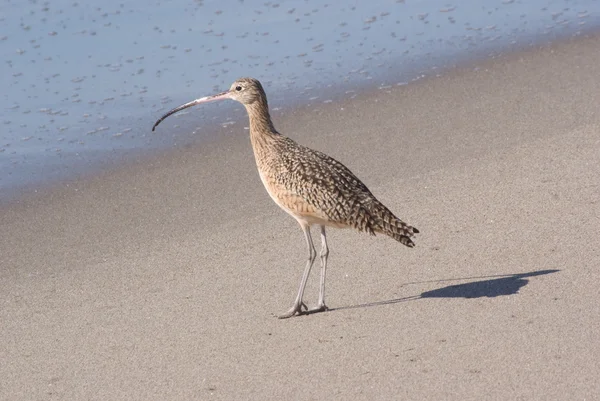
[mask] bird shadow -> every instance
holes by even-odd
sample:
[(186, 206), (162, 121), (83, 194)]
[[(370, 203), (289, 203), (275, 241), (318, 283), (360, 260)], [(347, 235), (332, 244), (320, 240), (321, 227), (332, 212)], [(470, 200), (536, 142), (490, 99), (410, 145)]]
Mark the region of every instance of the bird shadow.
[(517, 294), (521, 288), (528, 284), (528, 278), (543, 275), (559, 272), (561, 270), (555, 269), (549, 269), (523, 273), (472, 277), (414, 282), (402, 284), (403, 287), (408, 285), (454, 281), (470, 280), (486, 278), (486, 280), (475, 281), (467, 283), (451, 285), (428, 291), (415, 295), (393, 299), (360, 304), (356, 305), (351, 305), (328, 309), (329, 312), (349, 309), (362, 308), (393, 304), (427, 298), (467, 298), (465, 299), (487, 297), (489, 298)]

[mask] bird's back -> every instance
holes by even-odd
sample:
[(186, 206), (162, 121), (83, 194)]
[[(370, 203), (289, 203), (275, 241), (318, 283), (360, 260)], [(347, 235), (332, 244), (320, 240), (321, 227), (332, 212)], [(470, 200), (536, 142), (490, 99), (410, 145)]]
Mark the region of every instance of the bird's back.
[(383, 233), (410, 247), (415, 246), (410, 238), (419, 231), (415, 228), (407, 225), (376, 199), (366, 186), (344, 165), (326, 154), (303, 146), (284, 136), (278, 135), (269, 143), (270, 151), (257, 154), (257, 162), (262, 180), (267, 190), (275, 202), (294, 217), (303, 219), (310, 224), (320, 224), (338, 227), (350, 227), (373, 234)]

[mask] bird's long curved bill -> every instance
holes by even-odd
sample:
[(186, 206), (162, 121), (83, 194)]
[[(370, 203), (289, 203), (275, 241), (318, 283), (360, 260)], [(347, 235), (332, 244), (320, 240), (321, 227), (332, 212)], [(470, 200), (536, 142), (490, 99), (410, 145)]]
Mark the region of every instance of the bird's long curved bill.
[(199, 98), (192, 101), (179, 106), (171, 110), (158, 119), (152, 128), (153, 132), (157, 126), (165, 119), (171, 115), (189, 107), (195, 106), (195, 105), (208, 102), (219, 100), (228, 99), (229, 97), (229, 91), (226, 91), (215, 95)]

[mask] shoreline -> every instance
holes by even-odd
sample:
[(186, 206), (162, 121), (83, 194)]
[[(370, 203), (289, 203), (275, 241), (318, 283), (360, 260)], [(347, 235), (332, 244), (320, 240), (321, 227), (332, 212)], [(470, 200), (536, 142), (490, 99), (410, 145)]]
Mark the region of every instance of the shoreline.
[[(138, 160), (152, 160), (152, 158), (188, 147), (201, 147), (204, 143), (223, 140), (227, 136), (239, 134), (239, 126), (247, 126), (247, 117), (240, 105), (227, 102), (217, 106), (213, 105), (193, 109), (181, 120), (176, 119), (162, 127), (163, 132), (151, 133), (149, 129), (143, 136), (164, 136), (164, 139), (150, 139), (151, 142), (174, 142), (174, 145), (150, 145), (143, 147), (131, 147), (131, 140), (125, 140), (114, 148), (90, 150), (84, 149), (80, 152), (67, 152), (56, 159), (34, 156), (35, 163), (23, 165), (30, 174), (23, 184), (15, 183), (24, 179), (23, 169), (9, 170), (9, 175), (17, 174), (17, 178), (9, 180), (5, 178), (0, 196), (0, 206), (17, 201), (25, 196), (90, 177), (127, 167)], [(415, 67), (404, 67), (403, 75), (416, 76), (408, 82), (391, 83), (395, 80), (388, 74), (381, 77), (379, 83), (358, 82), (353, 86), (342, 85), (314, 92), (314, 100), (301, 99), (295, 96), (281, 102), (282, 93), (273, 93), (269, 99), (274, 119), (285, 118), (285, 114), (297, 114), (315, 107), (325, 108), (329, 105), (342, 105), (358, 96), (368, 96), (373, 93), (390, 91), (399, 86), (408, 86), (417, 85), (424, 81), (486, 65), (513, 56), (588, 38), (600, 37), (600, 31), (592, 26), (582, 33), (550, 39), (546, 36), (532, 39), (526, 43), (511, 44), (490, 53), (483, 49), (479, 49), (477, 54), (463, 56), (460, 61), (447, 60), (443, 66), (425, 70)], [(148, 117), (157, 118), (164, 112), (177, 104), (174, 103), (170, 106), (161, 108)], [(71, 165), (65, 164), (60, 160), (64, 157), (72, 161)], [(30, 177), (39, 174), (45, 174), (44, 180)], [(136, 127), (137, 132), (145, 131), (143, 127)], [(46, 165), (42, 170), (40, 163)], [(147, 126), (154, 122), (149, 120)], [(41, 173), (45, 169), (50, 172)]]

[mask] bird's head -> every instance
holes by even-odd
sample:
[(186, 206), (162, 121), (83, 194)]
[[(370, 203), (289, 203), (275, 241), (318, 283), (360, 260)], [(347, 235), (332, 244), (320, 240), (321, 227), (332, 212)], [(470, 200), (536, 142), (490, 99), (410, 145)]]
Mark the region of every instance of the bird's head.
[(245, 105), (251, 104), (262, 99), (266, 98), (264, 90), (260, 82), (253, 78), (240, 78), (232, 84), (228, 92), (230, 98), (239, 102)]
[(261, 84), (257, 79), (251, 78), (240, 78), (233, 83), (229, 90), (215, 95), (203, 97), (181, 105), (171, 110), (162, 116), (154, 125), (152, 129), (154, 131), (156, 127), (165, 119), (169, 116), (186, 108), (194, 106), (198, 104), (220, 100), (229, 99), (235, 100), (245, 105), (245, 106), (250, 105), (258, 101), (262, 101), (266, 105), (266, 96), (263, 88)]

